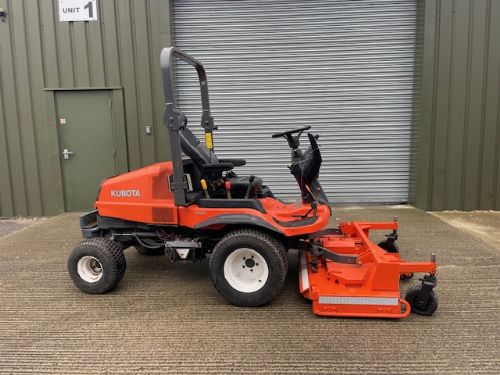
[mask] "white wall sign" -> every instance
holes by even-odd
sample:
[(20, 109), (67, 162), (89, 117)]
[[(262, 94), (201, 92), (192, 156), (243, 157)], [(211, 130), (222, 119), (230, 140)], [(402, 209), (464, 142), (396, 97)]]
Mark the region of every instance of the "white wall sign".
[(97, 0), (59, 0), (59, 21), (90, 21), (97, 20)]

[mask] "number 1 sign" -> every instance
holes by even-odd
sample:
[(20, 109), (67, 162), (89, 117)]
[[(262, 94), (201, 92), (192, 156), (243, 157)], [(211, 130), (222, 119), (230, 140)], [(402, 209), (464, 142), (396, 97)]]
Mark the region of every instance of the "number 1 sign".
[(90, 21), (97, 20), (97, 0), (59, 0), (59, 21)]

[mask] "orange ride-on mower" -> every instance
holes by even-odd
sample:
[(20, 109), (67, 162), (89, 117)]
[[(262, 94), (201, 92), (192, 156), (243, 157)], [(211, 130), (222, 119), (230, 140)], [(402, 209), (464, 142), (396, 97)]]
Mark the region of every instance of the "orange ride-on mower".
[[(288, 269), (288, 249), (298, 249), (300, 292), (313, 303), (314, 314), (332, 316), (399, 318), (408, 316), (411, 311), (423, 315), (431, 315), (437, 310), (437, 299), (433, 290), (436, 285), (436, 265), (434, 257), (428, 262), (407, 262), (401, 259), (396, 243), (398, 222), (342, 222), (337, 228), (327, 226), (332, 212), (318, 179), (322, 159), (316, 136), (307, 132), (309, 146), (304, 152), (300, 148), (299, 138), (310, 126), (274, 134), (274, 138), (284, 137), (291, 149), (291, 170), (301, 191), (302, 203), (285, 203), (277, 198), (258, 176), (238, 176), (232, 168), (245, 165), (244, 159), (219, 159), (214, 152), (212, 133), (215, 128), (210, 111), (206, 73), (202, 64), (174, 47), (162, 50), (161, 63), (165, 95), (164, 124), (168, 127), (172, 161), (159, 163), (107, 179), (102, 183), (94, 211), (81, 215), (80, 222), (84, 240), (71, 251), (68, 262), (69, 273), (76, 286), (86, 293), (104, 293), (114, 288), (124, 275), (126, 264), (123, 250), (133, 245), (141, 254), (165, 254), (174, 262), (199, 262), (208, 257), (211, 277), (216, 290), (231, 303), (240, 306), (258, 306), (268, 303), (281, 291)], [(205, 143), (201, 143), (187, 126), (187, 118), (175, 105), (172, 70), (173, 56), (195, 67), (199, 78), (202, 106), (201, 125), (205, 133)], [(409, 290), (404, 300), (400, 296), (400, 281), (418, 272), (425, 273), (421, 284)], [(390, 230), (387, 240), (376, 245), (369, 240), (370, 230)]]

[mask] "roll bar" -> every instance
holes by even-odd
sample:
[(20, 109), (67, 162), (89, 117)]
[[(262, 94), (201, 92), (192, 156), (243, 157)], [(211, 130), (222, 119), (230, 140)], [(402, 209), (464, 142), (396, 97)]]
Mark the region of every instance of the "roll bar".
[(162, 73), (165, 99), (164, 116), (164, 125), (168, 127), (173, 168), (173, 178), (170, 184), (172, 192), (173, 190), (175, 204), (179, 206), (186, 204), (185, 196), (186, 184), (184, 180), (182, 158), (182, 154), (179, 131), (182, 127), (181, 113), (178, 111), (176, 106), (173, 82), (173, 58), (176, 57), (193, 66), (197, 71), (200, 87), (202, 106), (202, 111), (201, 126), (204, 128), (207, 147), (213, 150), (212, 131), (216, 128), (210, 110), (208, 87), (206, 73), (202, 64), (194, 58), (174, 47), (162, 49), (160, 58), (160, 62)]

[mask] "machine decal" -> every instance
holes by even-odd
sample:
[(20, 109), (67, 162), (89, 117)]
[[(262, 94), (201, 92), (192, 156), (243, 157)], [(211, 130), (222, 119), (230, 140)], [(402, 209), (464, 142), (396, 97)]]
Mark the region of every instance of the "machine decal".
[(213, 149), (213, 145), (212, 134), (211, 132), (206, 132), (205, 135), (205, 141), (206, 145), (209, 149)]
[(139, 190), (131, 189), (127, 189), (129, 190), (111, 190), (110, 193), (111, 197), (119, 197), (123, 198), (136, 197), (141, 197), (141, 194)]

